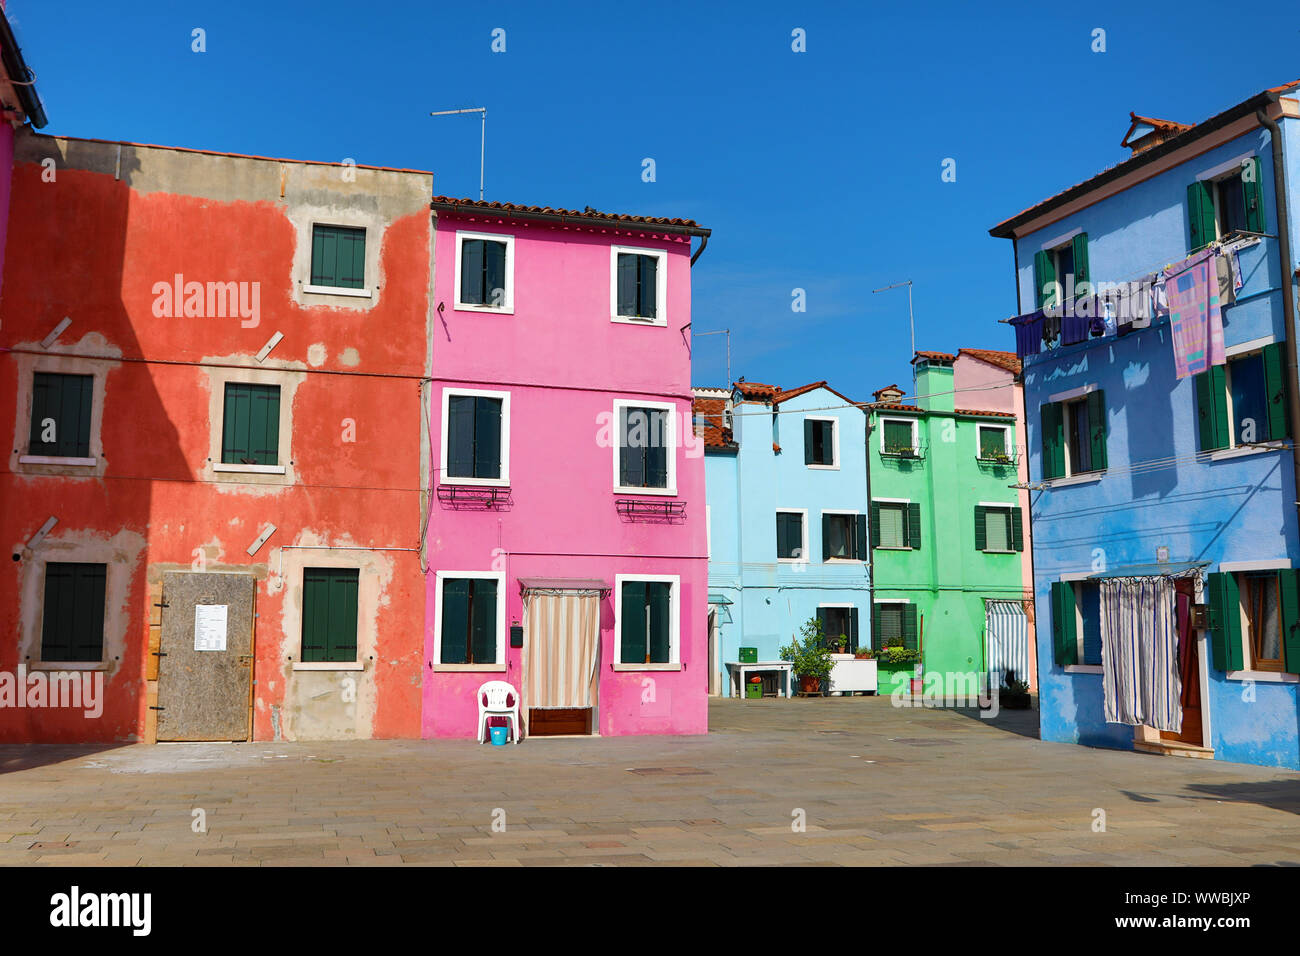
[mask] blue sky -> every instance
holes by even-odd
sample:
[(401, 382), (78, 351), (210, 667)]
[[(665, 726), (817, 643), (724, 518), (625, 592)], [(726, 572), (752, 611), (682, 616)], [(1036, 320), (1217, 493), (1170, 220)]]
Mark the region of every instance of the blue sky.
[[(479, 118), (427, 116), (431, 109), (487, 106), (486, 199), (692, 218), (714, 231), (693, 273), (694, 330), (731, 328), (732, 375), (791, 387), (821, 378), (855, 399), (887, 383), (909, 381), (906, 290), (874, 295), (870, 290), (905, 278), (913, 279), (918, 348), (952, 351), (959, 347), (1015, 348), (1010, 330), (996, 321), (1015, 312), (1011, 244), (987, 236), (990, 225), (1120, 160), (1129, 111), (1195, 123), (1268, 87), (1300, 77), (1300, 12), (1278, 7), (1251, 17), (1212, 3), (999, 4), (995, 13), (967, 0), (927, 4), (505, 2), (189, 2), (133, 0), (126, 4), (9, 0), (8, 9), (51, 120), (45, 132), (299, 158), (432, 169), (441, 195), (477, 196)], [(725, 383), (722, 335), (696, 340), (695, 384)], [(191, 52), (191, 30), (206, 30), (206, 53)], [(806, 53), (791, 51), (793, 29), (806, 30)], [(807, 312), (790, 309), (795, 288), (806, 289)], [(944, 159), (956, 159), (956, 182), (941, 181)], [(655, 160), (656, 182), (642, 182), (642, 159)], [(505, 29), (505, 53), (490, 49), (495, 28)], [(1106, 52), (1091, 51), (1096, 28), (1105, 29)]]

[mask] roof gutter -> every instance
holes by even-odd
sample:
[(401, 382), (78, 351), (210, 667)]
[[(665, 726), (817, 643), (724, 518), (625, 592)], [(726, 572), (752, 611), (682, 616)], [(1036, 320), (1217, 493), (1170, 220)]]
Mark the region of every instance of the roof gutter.
[[(644, 221), (632, 221), (588, 215), (589, 214), (569, 215), (551, 212), (502, 209), (481, 206), (476, 201), (462, 202), (432, 200), (430, 205), (433, 210), (466, 215), (483, 215), (569, 225), (620, 227), (638, 231), (664, 232), (679, 235), (709, 237), (712, 230), (702, 227)], [(704, 250), (702, 245), (692, 261)]]
[(34, 74), (26, 64), (6, 15), (0, 9), (0, 61), (21, 104), (22, 108), (33, 128), (41, 129), (49, 122), (34, 84)]
[[(1297, 388), (1298, 378), (1297, 343), (1296, 306), (1294, 286), (1296, 268), (1292, 257), (1289, 230), (1288, 197), (1281, 131), (1278, 122), (1269, 117), (1265, 108), (1261, 106), (1256, 112), (1257, 120), (1270, 132), (1277, 224), (1278, 249), (1282, 275), (1283, 306), (1286, 334), (1286, 349), (1288, 368), (1288, 415), (1292, 437), (1293, 471), (1296, 493), (1295, 503), (1300, 514), (1300, 442), (1296, 439), (1300, 430), (1300, 388)], [(1277, 102), (1279, 94), (1269, 94), (1269, 102)]]

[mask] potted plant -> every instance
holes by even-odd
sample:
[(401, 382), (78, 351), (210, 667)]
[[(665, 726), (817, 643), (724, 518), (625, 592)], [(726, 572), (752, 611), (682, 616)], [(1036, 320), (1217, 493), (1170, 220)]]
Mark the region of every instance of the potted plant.
[(780, 660), (792, 662), (794, 671), (800, 678), (801, 693), (809, 694), (819, 693), (823, 681), (829, 678), (833, 665), (831, 653), (826, 647), (821, 622), (816, 618), (811, 618), (801, 627), (800, 636), (793, 636), (790, 644), (779, 649)]
[(1015, 672), (1009, 669), (1004, 673), (1002, 684), (999, 690), (998, 699), (999, 706), (1009, 709), (1028, 709), (1030, 705), (1029, 683), (1017, 679)]
[(885, 454), (890, 455), (909, 458), (915, 456), (915, 449), (909, 444), (896, 444), (887, 442), (885, 445)]
[(873, 659), (877, 656), (875, 650), (871, 648), (859, 648), (854, 655), (855, 659), (862, 660), (868, 660)]

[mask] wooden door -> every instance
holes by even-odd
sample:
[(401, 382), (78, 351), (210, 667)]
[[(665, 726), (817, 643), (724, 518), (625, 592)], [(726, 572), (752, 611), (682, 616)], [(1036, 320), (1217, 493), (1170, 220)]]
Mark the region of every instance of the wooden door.
[(1181, 691), (1180, 701), (1182, 708), (1181, 730), (1177, 733), (1166, 731), (1160, 731), (1160, 739), (1203, 746), (1202, 711), (1198, 641), (1199, 635), (1191, 626), (1192, 582), (1179, 580), (1176, 601), (1176, 617), (1175, 624), (1177, 632)]

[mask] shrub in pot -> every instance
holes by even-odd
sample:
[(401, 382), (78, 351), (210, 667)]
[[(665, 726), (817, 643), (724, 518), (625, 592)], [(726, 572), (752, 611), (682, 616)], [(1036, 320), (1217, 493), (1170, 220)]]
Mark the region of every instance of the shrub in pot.
[(823, 682), (829, 678), (833, 665), (831, 653), (826, 647), (821, 622), (815, 617), (810, 619), (801, 627), (799, 636), (793, 636), (791, 643), (781, 648), (779, 652), (780, 659), (792, 663), (794, 672), (799, 676), (802, 693), (818, 693)]

